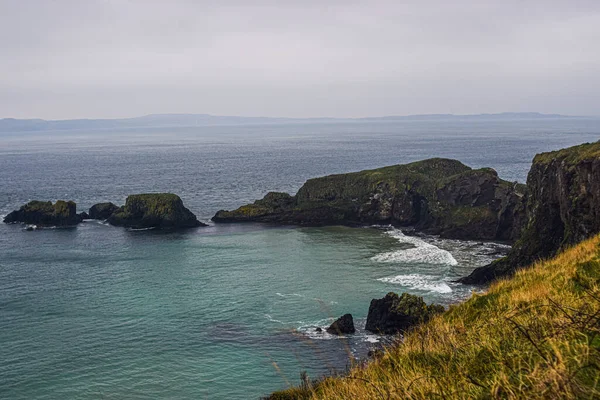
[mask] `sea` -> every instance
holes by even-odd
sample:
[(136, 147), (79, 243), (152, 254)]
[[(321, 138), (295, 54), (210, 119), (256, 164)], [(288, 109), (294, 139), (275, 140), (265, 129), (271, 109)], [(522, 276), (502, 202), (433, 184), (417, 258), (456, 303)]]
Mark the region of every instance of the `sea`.
[[(30, 200), (74, 200), (80, 212), (101, 201), (123, 204), (128, 194), (155, 192), (175, 192), (208, 227), (174, 232), (128, 230), (89, 220), (74, 228), (26, 231), (22, 225), (0, 224), (0, 399), (256, 399), (298, 383), (304, 371), (312, 378), (345, 371), (356, 360), (366, 359), (369, 350), (390, 339), (364, 332), (370, 301), (391, 292), (407, 292), (446, 306), (461, 301), (482, 288), (452, 282), (507, 252), (510, 246), (500, 243), (448, 240), (432, 236), (412, 235), (389, 226), (313, 228), (254, 224), (212, 224), (209, 219), (220, 209), (232, 209), (260, 198), (270, 191), (296, 192), (308, 178), (386, 166), (435, 157), (455, 158), (474, 168), (493, 167), (505, 180), (525, 182), (534, 154), (600, 139), (600, 119), (582, 118), (506, 120), (364, 121), (134, 129), (21, 132), (0, 134), (0, 213), (2, 217)], [(353, 314), (358, 333), (339, 337), (315, 331), (347, 312)]]

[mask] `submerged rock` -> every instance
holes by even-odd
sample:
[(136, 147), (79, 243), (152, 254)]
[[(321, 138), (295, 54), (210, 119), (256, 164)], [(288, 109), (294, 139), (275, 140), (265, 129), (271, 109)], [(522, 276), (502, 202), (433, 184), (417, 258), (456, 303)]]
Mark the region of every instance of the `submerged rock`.
[(405, 293), (399, 296), (395, 293), (391, 292), (381, 299), (373, 299), (370, 304), (365, 329), (372, 332), (382, 334), (393, 334), (405, 331), (415, 325), (426, 322), (434, 315), (444, 311), (444, 306), (432, 304), (428, 306), (421, 297)]
[(131, 195), (127, 197), (125, 206), (118, 209), (108, 218), (108, 222), (112, 225), (139, 229), (146, 228), (175, 229), (178, 228), (189, 228), (203, 226), (207, 226), (200, 222), (193, 213), (184, 206), (182, 201), (179, 196), (169, 193), (158, 193), (154, 194), (141, 194)]
[(58, 200), (56, 203), (39, 201), (31, 201), (23, 206), (7, 215), (4, 219), (4, 223), (22, 223), (36, 225), (41, 227), (48, 226), (72, 226), (81, 222), (81, 216), (76, 213), (76, 203), (72, 201), (68, 201)]
[(328, 333), (337, 335), (342, 334), (350, 334), (355, 332), (355, 326), (354, 328), (353, 318), (351, 314), (345, 314), (332, 323), (327, 329)]
[(216, 222), (243, 222), (248, 221), (306, 225), (349, 225), (392, 224), (398, 226), (414, 225), (417, 230), (452, 238), (467, 239), (505, 240), (509, 241), (516, 238), (522, 223), (524, 185), (515, 184), (500, 179), (494, 170), (487, 168), (474, 170), (455, 160), (435, 158), (418, 162), (352, 173), (327, 176), (308, 180), (293, 197), (285, 193), (270, 192), (262, 199), (232, 211), (219, 211), (212, 219)]
[(89, 218), (99, 220), (107, 220), (113, 213), (120, 208), (111, 202), (105, 202), (103, 203), (99, 203), (92, 206), (89, 210)]
[(482, 284), (487, 283), (499, 277), (510, 276), (518, 269), (529, 265), (538, 260), (554, 256), (564, 248), (578, 243), (600, 232), (600, 142), (596, 142), (536, 155), (527, 179), (526, 212), (521, 235), (507, 256), (488, 265), (474, 270), (470, 275), (458, 281), (470, 284)]
[(85, 212), (82, 212), (78, 214), (81, 219), (82, 220), (86, 219), (90, 219), (89, 214)]

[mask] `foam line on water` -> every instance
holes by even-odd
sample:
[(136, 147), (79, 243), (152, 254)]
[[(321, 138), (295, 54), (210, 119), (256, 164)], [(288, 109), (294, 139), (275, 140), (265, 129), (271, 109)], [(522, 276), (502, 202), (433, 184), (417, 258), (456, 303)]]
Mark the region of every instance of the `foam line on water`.
[(371, 258), (373, 261), (380, 262), (411, 263), (438, 264), (451, 265), (457, 265), (458, 263), (451, 253), (421, 239), (417, 237), (404, 235), (400, 230), (394, 229), (386, 232), (386, 233), (400, 242), (410, 244), (415, 246), (411, 248), (377, 254)]
[(387, 277), (378, 279), (380, 281), (387, 283), (397, 284), (414, 290), (421, 290), (440, 293), (449, 293), (453, 291), (448, 284), (442, 281), (441, 282), (439, 277), (417, 274), (410, 274), (406, 275), (399, 275), (391, 277)]

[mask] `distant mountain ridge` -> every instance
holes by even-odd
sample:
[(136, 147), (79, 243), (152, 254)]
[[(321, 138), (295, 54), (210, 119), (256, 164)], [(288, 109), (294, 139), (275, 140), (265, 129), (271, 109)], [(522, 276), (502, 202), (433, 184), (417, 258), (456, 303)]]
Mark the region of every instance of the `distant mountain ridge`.
[(269, 124), (294, 123), (343, 122), (388, 121), (464, 120), (471, 120), (500, 119), (505, 120), (522, 119), (576, 118), (578, 117), (555, 114), (545, 114), (534, 112), (525, 112), (521, 113), (505, 112), (506, 113), (488, 114), (458, 115), (452, 114), (432, 114), (354, 118), (301, 118), (267, 117), (217, 116), (206, 114), (153, 114), (139, 117), (115, 119), (80, 119), (60, 120), (26, 119), (5, 118), (0, 120), (0, 132), (50, 131), (51, 130), (104, 129), (158, 127), (187, 127), (221, 125)]

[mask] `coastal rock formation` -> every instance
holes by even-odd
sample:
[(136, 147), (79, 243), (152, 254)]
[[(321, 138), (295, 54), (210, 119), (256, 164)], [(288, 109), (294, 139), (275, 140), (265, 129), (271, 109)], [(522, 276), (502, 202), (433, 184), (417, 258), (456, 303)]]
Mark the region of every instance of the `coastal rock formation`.
[(88, 219), (90, 219), (89, 214), (85, 212), (82, 212), (78, 214), (81, 220)]
[(350, 334), (355, 332), (355, 326), (354, 328), (353, 318), (351, 314), (345, 314), (332, 323), (327, 329), (328, 333), (337, 335), (344, 334)]
[(478, 268), (469, 276), (461, 279), (460, 282), (472, 284), (486, 283), (499, 277), (508, 276), (518, 269), (528, 265), (537, 260), (553, 256), (566, 247), (578, 243), (600, 231), (600, 142), (585, 144), (557, 151), (539, 154), (535, 156), (527, 181), (526, 222), (521, 235), (507, 256), (484, 267)]
[(216, 222), (242, 222), (247, 221), (305, 225), (344, 225), (391, 224), (398, 226), (414, 225), (418, 230), (447, 237), (464, 239), (515, 240), (521, 228), (523, 209), (524, 185), (508, 182), (500, 179), (494, 170), (487, 168), (475, 170), (455, 160), (436, 158), (417, 162), (352, 173), (327, 176), (308, 180), (294, 196), (284, 193), (270, 192), (262, 199), (232, 211), (219, 211), (212, 219)]
[(381, 299), (373, 299), (370, 304), (365, 329), (372, 332), (382, 334), (393, 334), (405, 331), (411, 327), (427, 321), (434, 315), (445, 311), (443, 306), (434, 304), (428, 305), (424, 302), (423, 298), (406, 293), (398, 294), (391, 292)]
[(107, 220), (113, 213), (120, 208), (111, 202), (105, 202), (103, 203), (99, 203), (92, 206), (89, 210), (89, 216), (91, 219), (102, 220)]
[(108, 222), (112, 225), (139, 229), (146, 228), (174, 229), (179, 228), (188, 228), (204, 226), (191, 211), (186, 208), (179, 196), (169, 193), (154, 193), (152, 194), (141, 194), (131, 195), (127, 197), (125, 205), (117, 210), (108, 218)]
[(39, 226), (72, 226), (81, 222), (81, 216), (76, 213), (76, 203), (72, 201), (67, 201), (59, 200), (54, 204), (51, 202), (35, 201), (31, 201), (23, 206), (7, 215), (4, 219), (4, 223), (22, 223), (31, 224)]

